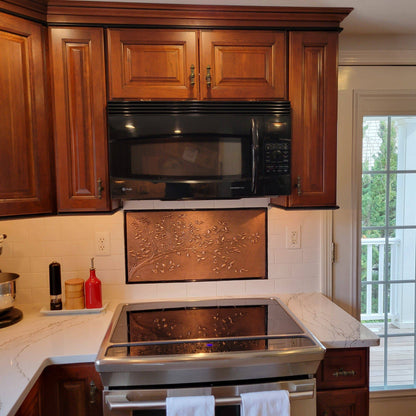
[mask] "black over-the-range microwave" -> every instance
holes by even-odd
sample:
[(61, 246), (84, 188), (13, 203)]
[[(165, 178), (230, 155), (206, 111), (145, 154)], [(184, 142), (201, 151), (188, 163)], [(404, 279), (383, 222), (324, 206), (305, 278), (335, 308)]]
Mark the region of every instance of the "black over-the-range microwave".
[(272, 196), (289, 194), (291, 189), (290, 171), (291, 131), (290, 102), (285, 101), (239, 102), (185, 101), (175, 102), (139, 101), (108, 102), (108, 121), (109, 163), (112, 197), (124, 199), (158, 199), (169, 200), (192, 199), (216, 199)]

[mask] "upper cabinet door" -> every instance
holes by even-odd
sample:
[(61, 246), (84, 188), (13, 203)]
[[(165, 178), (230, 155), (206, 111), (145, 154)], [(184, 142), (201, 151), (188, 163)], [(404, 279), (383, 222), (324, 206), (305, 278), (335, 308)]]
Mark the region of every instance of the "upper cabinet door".
[(244, 100), (255, 99), (285, 99), (287, 95), (286, 82), (286, 44), (284, 32), (237, 30), (228, 31), (224, 30), (215, 30), (211, 31), (202, 31), (200, 51), (201, 60), (200, 69), (201, 99), (240, 99)]
[(53, 164), (52, 147), (49, 125), (48, 111), (49, 103), (46, 97), (46, 69), (44, 63), (44, 29), (42, 25), (4, 14), (0, 14), (0, 100), (1, 104), (0, 119), (0, 216), (8, 216), (45, 213), (51, 213), (54, 208), (54, 195), (52, 191)]
[(106, 97), (103, 28), (50, 28), (51, 77), (52, 76), (54, 115), (54, 127), (58, 208), (58, 212), (91, 211), (105, 211), (110, 209), (107, 162)]
[(277, 205), (296, 208), (308, 207), (313, 208), (336, 208), (336, 176), (337, 114), (337, 56), (338, 32), (290, 32), (289, 43), (289, 98), (292, 109), (292, 194), (288, 197), (273, 198), (271, 202)]
[(197, 99), (199, 87), (198, 78), (199, 66), (197, 60), (197, 32), (190, 30), (174, 30), (166, 29), (158, 30), (136, 29), (108, 29), (108, 71), (110, 75), (109, 86), (109, 93), (110, 99), (130, 98), (141, 99)]

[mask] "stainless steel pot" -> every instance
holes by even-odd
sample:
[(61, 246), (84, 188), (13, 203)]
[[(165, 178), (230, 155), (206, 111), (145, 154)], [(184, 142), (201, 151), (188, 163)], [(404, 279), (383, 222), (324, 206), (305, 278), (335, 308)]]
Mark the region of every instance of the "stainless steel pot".
[(14, 304), (16, 295), (16, 280), (20, 275), (13, 273), (0, 272), (0, 314), (12, 308)]

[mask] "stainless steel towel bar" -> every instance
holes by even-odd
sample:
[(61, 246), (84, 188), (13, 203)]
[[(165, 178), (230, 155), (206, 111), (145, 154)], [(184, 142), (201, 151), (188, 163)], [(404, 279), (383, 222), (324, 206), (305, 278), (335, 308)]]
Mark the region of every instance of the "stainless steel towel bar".
[[(125, 394), (120, 395), (114, 394), (106, 396), (105, 400), (107, 405), (110, 410), (141, 410), (162, 409), (166, 408), (166, 400), (144, 401), (130, 401)], [(241, 396), (237, 396), (233, 397), (221, 397), (215, 398), (215, 406), (221, 406), (237, 405), (241, 404)], [(310, 399), (314, 397), (314, 390), (310, 391), (288, 393), (290, 400), (306, 399)]]

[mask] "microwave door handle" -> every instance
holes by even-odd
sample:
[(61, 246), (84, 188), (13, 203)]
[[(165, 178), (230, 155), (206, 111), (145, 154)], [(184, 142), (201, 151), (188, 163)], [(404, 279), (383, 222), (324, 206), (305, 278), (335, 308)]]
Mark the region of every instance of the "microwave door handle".
[(251, 192), (254, 194), (256, 191), (257, 178), (258, 170), (257, 164), (258, 154), (259, 140), (259, 136), (258, 127), (254, 118), (252, 118), (251, 121), (251, 137), (252, 141), (251, 145), (252, 155), (252, 163)]

